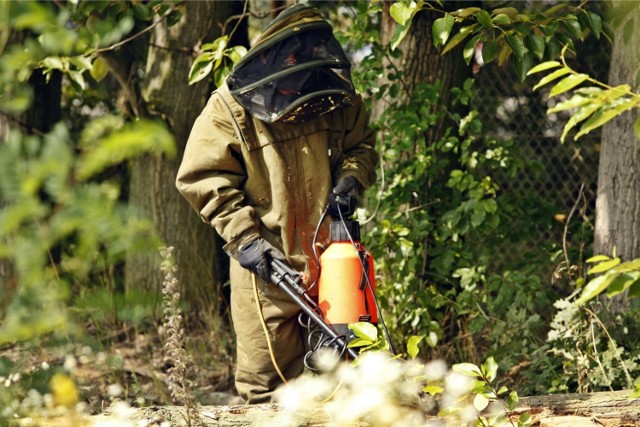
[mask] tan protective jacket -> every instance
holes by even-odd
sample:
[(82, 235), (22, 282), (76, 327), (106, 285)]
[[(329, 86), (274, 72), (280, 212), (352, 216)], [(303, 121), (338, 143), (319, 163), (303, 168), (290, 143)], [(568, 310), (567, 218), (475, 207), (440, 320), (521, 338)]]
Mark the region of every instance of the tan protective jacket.
[[(205, 222), (210, 223), (227, 243), (224, 248), (233, 258), (241, 245), (261, 236), (283, 251), (291, 265), (314, 280), (317, 272), (312, 247), (315, 230), (326, 205), (329, 192), (341, 177), (352, 174), (364, 188), (375, 182), (375, 168), (378, 158), (374, 148), (374, 134), (368, 127), (368, 117), (360, 97), (355, 106), (338, 109), (301, 125), (269, 124), (254, 119), (233, 99), (225, 85), (215, 91), (193, 126), (177, 176), (176, 184), (178, 189)], [(325, 223), (321, 228), (318, 241), (327, 244), (328, 228)]]

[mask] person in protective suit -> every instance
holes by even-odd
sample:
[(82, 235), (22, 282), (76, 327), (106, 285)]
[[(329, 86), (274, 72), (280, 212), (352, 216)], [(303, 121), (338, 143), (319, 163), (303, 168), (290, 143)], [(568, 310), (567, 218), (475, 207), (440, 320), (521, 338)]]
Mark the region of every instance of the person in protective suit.
[(236, 387), (239, 394), (248, 403), (269, 402), (276, 387), (284, 380), (298, 376), (304, 369), (305, 344), (297, 318), (301, 310), (283, 291), (270, 284), (269, 260), (275, 258), (283, 260), (296, 270), (304, 273), (306, 287), (315, 282), (319, 273), (313, 246), (317, 228), (317, 242), (328, 244), (328, 224), (318, 225), (330, 194), (356, 195), (375, 182), (378, 157), (374, 149), (374, 134), (368, 126), (368, 116), (360, 96), (356, 94), (350, 76), (350, 63), (334, 36), (330, 25), (315, 8), (300, 4), (286, 9), (269, 25), (228, 77), (225, 84), (214, 92), (193, 126), (177, 176), (176, 186), (204, 221), (212, 225), (226, 242), (224, 249), (230, 256), (231, 311), (237, 346)]

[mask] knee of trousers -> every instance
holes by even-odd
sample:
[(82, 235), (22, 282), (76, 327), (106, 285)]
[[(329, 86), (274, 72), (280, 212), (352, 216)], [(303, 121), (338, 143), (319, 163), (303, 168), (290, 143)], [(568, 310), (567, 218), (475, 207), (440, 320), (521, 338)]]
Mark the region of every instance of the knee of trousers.
[[(301, 310), (285, 293), (270, 284), (266, 284), (256, 277), (261, 309), (260, 313), (255, 299), (252, 274), (246, 270), (234, 271), (232, 268), (231, 309), (233, 324), (236, 335), (237, 358), (236, 373), (236, 387), (240, 396), (249, 403), (259, 403), (271, 400), (273, 390), (282, 382), (273, 364), (270, 352), (273, 351), (274, 358), (286, 379), (290, 379), (302, 373), (305, 348), (301, 331), (298, 321), (298, 316)], [(261, 318), (265, 321), (271, 343), (271, 351), (268, 345)]]

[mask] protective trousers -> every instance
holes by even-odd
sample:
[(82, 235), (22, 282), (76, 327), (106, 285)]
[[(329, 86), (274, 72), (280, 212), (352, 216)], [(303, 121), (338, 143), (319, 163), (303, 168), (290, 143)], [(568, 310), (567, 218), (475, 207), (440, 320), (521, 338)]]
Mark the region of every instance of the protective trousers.
[(231, 311), (237, 346), (237, 362), (235, 376), (235, 385), (239, 394), (248, 404), (267, 403), (272, 400), (274, 390), (282, 381), (273, 364), (265, 333), (260, 318), (261, 316), (266, 323), (275, 359), (284, 376), (288, 380), (301, 374), (304, 367), (303, 361), (305, 350), (303, 335), (298, 322), (298, 315), (301, 310), (285, 293), (272, 284), (267, 284), (259, 278), (255, 276), (261, 309), (261, 314), (258, 309), (254, 295), (253, 280), (252, 274), (240, 266), (235, 259), (231, 259)]

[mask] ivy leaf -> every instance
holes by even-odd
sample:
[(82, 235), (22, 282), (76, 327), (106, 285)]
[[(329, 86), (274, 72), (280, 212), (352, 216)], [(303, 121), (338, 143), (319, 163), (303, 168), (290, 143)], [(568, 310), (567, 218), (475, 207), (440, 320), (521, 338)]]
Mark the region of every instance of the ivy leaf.
[(434, 45), (437, 46), (444, 45), (449, 38), (451, 30), (455, 22), (455, 18), (449, 14), (447, 14), (443, 17), (435, 20), (432, 27), (432, 31), (434, 40)]
[(97, 57), (93, 62), (92, 67), (89, 72), (95, 81), (99, 82), (105, 78), (109, 71), (108, 67), (105, 61), (101, 57)]
[(507, 35), (506, 40), (508, 44), (518, 59), (522, 59), (525, 52), (525, 49), (523, 41), (519, 36)]

